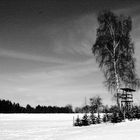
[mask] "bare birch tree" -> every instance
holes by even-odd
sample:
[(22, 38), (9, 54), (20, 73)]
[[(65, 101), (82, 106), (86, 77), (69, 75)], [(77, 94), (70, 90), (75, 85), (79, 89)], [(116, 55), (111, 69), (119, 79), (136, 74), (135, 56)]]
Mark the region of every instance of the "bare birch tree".
[(98, 16), (98, 22), (99, 26), (97, 29), (97, 35), (95, 43), (92, 48), (92, 51), (96, 58), (96, 60), (99, 64), (99, 66), (104, 73), (106, 79), (105, 84), (108, 88), (109, 90), (114, 91), (114, 96), (116, 97), (118, 106), (119, 106), (119, 99), (118, 95), (121, 86), (135, 88), (140, 86), (140, 81), (135, 71), (135, 59), (133, 55), (134, 55), (134, 45), (132, 41), (130, 33), (132, 29), (132, 22), (131, 17), (124, 16), (122, 15), (118, 16), (112, 12), (111, 11), (107, 11), (103, 10), (105, 11), (100, 12)]

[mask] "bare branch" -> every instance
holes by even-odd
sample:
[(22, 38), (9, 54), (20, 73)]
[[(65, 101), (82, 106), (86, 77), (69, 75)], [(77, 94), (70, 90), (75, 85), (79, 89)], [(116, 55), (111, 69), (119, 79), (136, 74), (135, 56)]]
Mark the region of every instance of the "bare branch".
[(113, 57), (114, 56), (112, 51), (111, 53), (111, 49), (110, 51), (109, 49), (106, 44), (105, 47), (111, 55)]

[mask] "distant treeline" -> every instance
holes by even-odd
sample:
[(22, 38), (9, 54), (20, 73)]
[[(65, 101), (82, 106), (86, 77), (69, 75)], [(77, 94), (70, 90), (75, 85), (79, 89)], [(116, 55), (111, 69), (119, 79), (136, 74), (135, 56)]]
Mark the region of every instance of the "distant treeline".
[(0, 98), (0, 113), (73, 113), (73, 110), (71, 105), (66, 105), (65, 107), (51, 106), (42, 106), (38, 105), (35, 107), (30, 106), (32, 105), (27, 104), (26, 107), (19, 106), (21, 105), (18, 103), (12, 103), (11, 101), (7, 100), (1, 100)]

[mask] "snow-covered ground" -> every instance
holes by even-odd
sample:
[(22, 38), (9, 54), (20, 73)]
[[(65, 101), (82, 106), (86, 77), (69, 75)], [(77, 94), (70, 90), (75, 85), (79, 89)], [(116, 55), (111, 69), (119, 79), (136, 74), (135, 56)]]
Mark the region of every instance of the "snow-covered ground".
[(72, 123), (73, 121), (73, 116), (77, 117), (77, 114), (0, 114), (0, 140), (140, 140), (140, 120), (128, 121), (116, 124), (112, 124), (110, 123), (94, 125), (79, 127), (73, 127)]

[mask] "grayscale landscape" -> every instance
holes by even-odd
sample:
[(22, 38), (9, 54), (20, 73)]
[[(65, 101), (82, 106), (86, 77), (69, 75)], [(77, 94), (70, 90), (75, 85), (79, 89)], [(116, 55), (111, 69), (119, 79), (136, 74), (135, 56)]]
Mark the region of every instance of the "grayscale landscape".
[(140, 1), (136, 0), (44, 0), (0, 0), (0, 140), (125, 140), (140, 140), (140, 59)]

